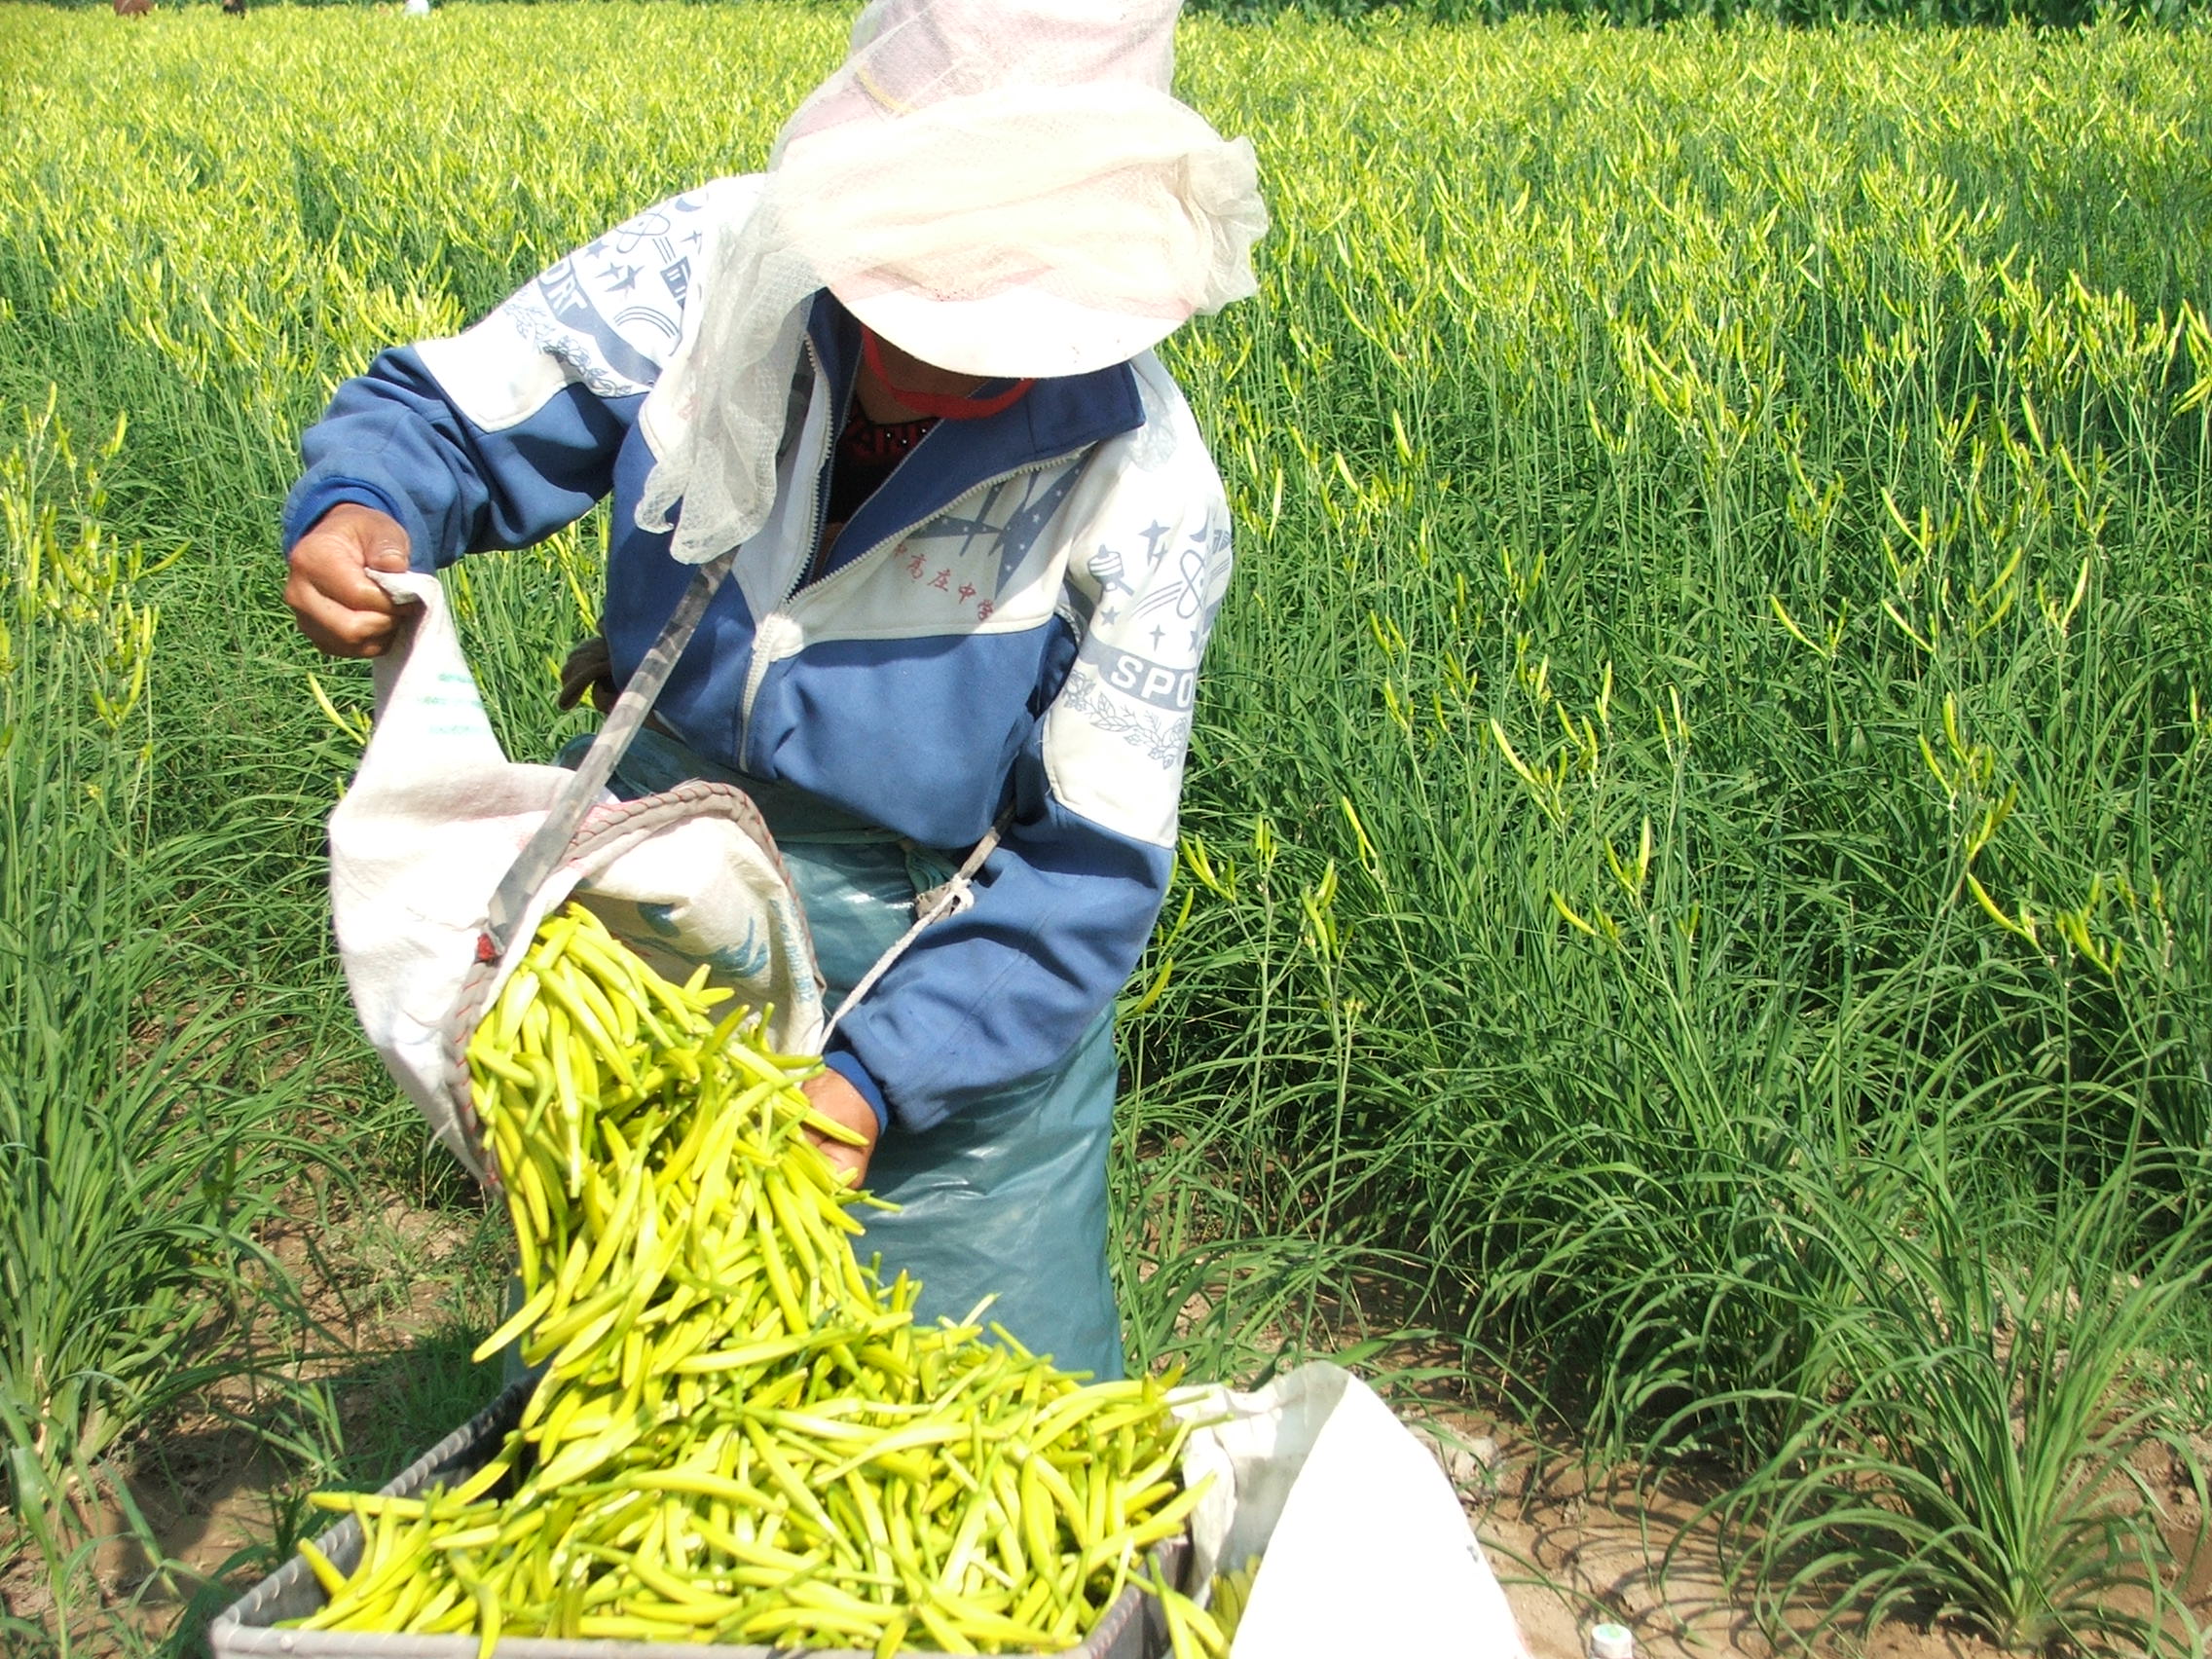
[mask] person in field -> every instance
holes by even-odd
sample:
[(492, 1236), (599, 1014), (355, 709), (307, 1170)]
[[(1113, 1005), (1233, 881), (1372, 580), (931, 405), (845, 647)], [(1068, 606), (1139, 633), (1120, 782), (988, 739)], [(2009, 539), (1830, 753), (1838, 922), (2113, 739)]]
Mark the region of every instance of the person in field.
[(857, 20), (848, 58), (783, 127), (766, 173), (719, 179), (660, 203), (561, 261), (462, 335), (383, 352), (303, 437), (306, 469), (285, 506), (286, 600), (311, 642), (334, 655), (380, 655), (401, 620), (370, 571), (436, 571), (468, 554), (534, 543), (613, 497), (603, 636), (571, 657), (566, 690), (608, 704), (665, 622), (696, 565), (737, 548), (733, 567), (613, 780), (629, 795), (703, 776), (738, 784), (761, 804), (803, 902), (833, 1005), (907, 929), (918, 895), (986, 844), (974, 906), (922, 932), (843, 1014), (811, 1093), (818, 1108), (870, 1142), (847, 1161), (903, 1212), (871, 1218), (866, 1245), (925, 1281), (924, 1314), (964, 1314), (985, 1294), (1014, 1336), (1071, 1368), (1121, 1375), (1121, 1332), (1107, 1271), (1105, 1164), (1116, 1076), (1109, 1012), (1154, 925), (1170, 873), (1195, 676), (1231, 571), (1231, 528), (1222, 485), (1189, 407), (1150, 349), (1185, 319), (1253, 292), (1249, 249), (1267, 226), (1249, 143), (1226, 140), (1169, 92), (1175, 0), (873, 0)]

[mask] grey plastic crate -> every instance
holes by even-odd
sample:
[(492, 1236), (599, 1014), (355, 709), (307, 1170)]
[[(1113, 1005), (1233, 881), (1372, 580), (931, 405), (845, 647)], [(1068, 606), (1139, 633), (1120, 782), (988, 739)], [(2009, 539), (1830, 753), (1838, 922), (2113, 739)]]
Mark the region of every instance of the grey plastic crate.
[[(324, 1604), (325, 1595), (303, 1559), (295, 1557), (220, 1614), (207, 1631), (213, 1659), (276, 1654), (297, 1659), (476, 1659), (480, 1643), (474, 1636), (391, 1635), (274, 1629), (278, 1621), (306, 1617)], [(487, 1459), (519, 1418), (532, 1384), (526, 1382), (513, 1385), (480, 1415), (438, 1444), (381, 1490), (385, 1493), (407, 1496), (436, 1482), (454, 1486)], [(868, 1659), (852, 1650), (502, 1637), (495, 1648), (500, 1659), (771, 1659), (803, 1651), (812, 1659)], [(1168, 1651), (1163, 1619), (1156, 1600), (1133, 1587), (1125, 1590), (1081, 1647), (1063, 1650), (1079, 1659), (1155, 1659)], [(352, 1570), (364, 1543), (358, 1522), (350, 1515), (322, 1534), (315, 1543), (342, 1570)], [(1180, 1585), (1188, 1551), (1179, 1537), (1155, 1552), (1169, 1583)]]

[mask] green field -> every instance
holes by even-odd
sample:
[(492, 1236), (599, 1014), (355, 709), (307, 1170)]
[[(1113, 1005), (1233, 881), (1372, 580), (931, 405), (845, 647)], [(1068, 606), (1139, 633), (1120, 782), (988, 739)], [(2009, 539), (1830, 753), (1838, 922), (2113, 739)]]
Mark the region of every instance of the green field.
[[(2212, 1312), (2202, 1281), (2212, 1167), (2212, 36), (2196, 32), (1346, 27), (1186, 25), (1185, 95), (1259, 147), (1274, 216), (1258, 300), (1183, 331), (1166, 350), (1212, 439), (1237, 516), (1238, 574), (1208, 660), (1185, 806), (1186, 869), (1126, 1008), (1120, 1264), (1132, 1357), (1244, 1380), (1309, 1353), (1348, 1353), (1394, 1387), (1484, 1400), (1594, 1456), (1693, 1467), (1715, 1493), (1747, 1601), (1795, 1616), (1952, 1613), (2012, 1646), (2140, 1644), (2185, 1611), (2153, 1594), (2166, 1547), (2128, 1476), (2145, 1439), (2212, 1427)], [(842, 11), (608, 5), (440, 12), (168, 10), (129, 27), (103, 14), (0, 6), (0, 1421), (17, 1552), (60, 1600), (12, 1602), (9, 1652), (157, 1642), (93, 1593), (91, 1518), (164, 1423), (215, 1407), (270, 1449), (276, 1534), (314, 1481), (376, 1479), (490, 1391), (460, 1357), (489, 1319), (500, 1239), (364, 1056), (327, 941), (319, 827), (356, 754), (366, 673), (315, 661), (281, 612), (275, 521), (301, 427), (380, 345), (455, 330), (571, 246), (684, 183), (759, 165), (776, 123), (838, 55)], [(552, 663), (585, 629), (602, 532), (594, 523), (452, 577), (473, 656), (510, 751), (536, 757), (580, 724), (554, 709)], [(350, 1352), (293, 1293), (312, 1238), (314, 1272), (376, 1296), (378, 1219), (396, 1205), (473, 1237), (445, 1308), (401, 1354)], [(109, 1596), (167, 1606), (190, 1589), (155, 1580)]]

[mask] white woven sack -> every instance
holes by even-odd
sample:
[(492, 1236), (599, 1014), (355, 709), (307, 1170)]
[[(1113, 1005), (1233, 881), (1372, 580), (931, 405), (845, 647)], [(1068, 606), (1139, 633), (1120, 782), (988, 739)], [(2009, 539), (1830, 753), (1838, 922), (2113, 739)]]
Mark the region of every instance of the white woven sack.
[(1185, 1481), (1214, 1480), (1192, 1517), (1193, 1584), (1206, 1584), (1215, 1571), (1263, 1556), (1233, 1643), (1233, 1659), (1305, 1659), (1323, 1653), (1464, 1654), (1480, 1659), (1530, 1659), (1506, 1599), (1435, 1456), (1365, 1383), (1339, 1366), (1318, 1362), (1298, 1368), (1252, 1394), (1210, 1387), (1179, 1395), (1176, 1410), (1197, 1423), (1185, 1454)]
[(772, 1011), (766, 1040), (783, 1052), (820, 1052), (824, 995), (802, 911), (759, 813), (741, 790), (703, 782), (628, 803), (607, 796), (586, 817), (564, 861), (522, 918), (501, 957), (484, 933), (490, 897), (571, 774), (558, 766), (513, 763), (498, 747), (435, 577), (371, 572), (402, 605), (394, 648), (375, 663), (376, 725), (354, 779), (329, 821), (331, 900), (339, 950), (363, 1030), (394, 1078), (424, 1114), (437, 1139), (482, 1179), (491, 1179), (469, 1097), (464, 1045), (544, 915), (573, 895), (662, 972), (684, 977), (700, 963), (743, 1004)]

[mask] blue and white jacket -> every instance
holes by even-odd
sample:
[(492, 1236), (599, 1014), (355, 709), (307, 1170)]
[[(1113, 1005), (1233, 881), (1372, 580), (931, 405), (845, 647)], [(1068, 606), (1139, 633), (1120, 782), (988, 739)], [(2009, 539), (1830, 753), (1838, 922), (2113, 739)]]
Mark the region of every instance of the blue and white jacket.
[[(1152, 354), (1095, 373), (1042, 381), (1001, 415), (938, 424), (843, 530), (827, 572), (804, 584), (858, 359), (858, 325), (826, 292), (817, 298), (792, 396), (774, 514), (741, 555), (656, 704), (656, 715), (700, 755), (757, 777), (786, 783), (937, 850), (971, 847), (1007, 808), (1013, 818), (977, 880), (975, 906), (928, 931), (838, 1026), (829, 1059), (903, 1127), (922, 1131), (970, 1103), (1056, 1065), (1129, 976), (1158, 914), (1171, 868), (1196, 672), (1232, 567), (1223, 487), (1181, 391)], [(437, 571), (466, 553), (532, 544), (614, 497), (604, 625), (617, 680), (628, 676), (666, 619), (690, 573), (632, 515), (655, 454), (639, 410), (682, 334), (697, 252), (715, 219), (751, 211), (758, 178), (722, 179), (655, 206), (559, 262), (461, 336), (382, 352), (302, 438), (307, 468), (284, 508), (285, 549), (338, 502), (376, 506), (407, 528), (415, 570)]]

